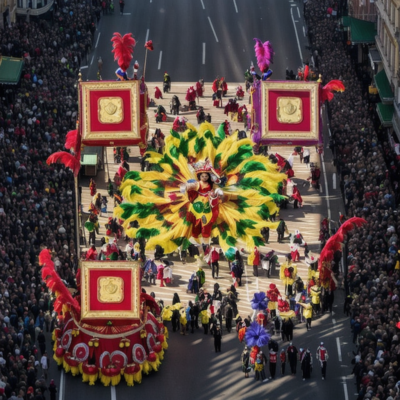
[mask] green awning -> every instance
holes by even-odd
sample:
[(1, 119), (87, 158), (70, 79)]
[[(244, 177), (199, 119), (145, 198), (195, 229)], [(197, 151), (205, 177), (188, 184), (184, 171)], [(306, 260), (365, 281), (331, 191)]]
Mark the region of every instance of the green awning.
[(381, 103), (377, 103), (377, 107), (376, 109), (381, 122), (384, 127), (392, 127), (392, 122), (394, 111), (394, 106), (392, 105), (385, 104)]
[(344, 16), (343, 18), (342, 16), (342, 23), (343, 27), (347, 27), (346, 28), (350, 26), (352, 17), (348, 16)]
[(377, 34), (376, 26), (374, 22), (366, 21), (352, 17), (348, 16), (344, 16), (342, 19), (342, 23), (343, 27), (348, 28), (350, 32), (350, 40), (352, 44), (373, 43), (375, 42), (375, 37)]
[(97, 154), (84, 154), (82, 158), (81, 165), (97, 165)]
[(22, 71), (23, 65), (23, 60), (19, 58), (15, 58), (11, 57), (1, 56), (0, 59), (0, 84), (11, 84), (15, 85), (19, 82)]
[(384, 69), (383, 69), (378, 73), (374, 76), (374, 78), (375, 84), (378, 90), (380, 98), (383, 103), (392, 103), (394, 99), (394, 95), (391, 86)]

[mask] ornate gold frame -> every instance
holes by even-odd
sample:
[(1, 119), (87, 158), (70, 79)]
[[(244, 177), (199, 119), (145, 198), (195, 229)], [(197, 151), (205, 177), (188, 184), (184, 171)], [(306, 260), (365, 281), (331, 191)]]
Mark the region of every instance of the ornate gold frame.
[[(87, 82), (79, 82), (80, 120), (81, 126), (82, 140), (85, 142), (91, 141), (95, 142), (100, 140), (104, 141), (125, 140), (140, 139), (140, 98), (139, 85), (140, 81), (136, 80), (130, 81), (109, 81)], [(127, 90), (130, 92), (131, 130), (123, 131), (92, 131), (90, 119), (90, 115), (94, 112), (94, 115), (99, 115), (99, 100), (97, 103), (97, 110), (91, 110), (90, 97), (90, 93), (97, 91), (106, 91), (109, 90)], [(110, 98), (116, 95), (110, 96), (105, 95), (104, 98)]]
[[(121, 319), (126, 319), (131, 320), (140, 318), (140, 267), (138, 262), (130, 261), (114, 261), (110, 262), (106, 261), (80, 261), (81, 275), (81, 320), (90, 319), (90, 320), (97, 319), (106, 320)], [(125, 271), (132, 271), (132, 278), (131, 285), (132, 289), (131, 308), (129, 311), (105, 310), (104, 311), (90, 310), (89, 301), (91, 294), (89, 273), (93, 270), (105, 270), (107, 269)], [(95, 295), (98, 296), (98, 282), (96, 282), (96, 291)], [(124, 282), (123, 288), (128, 287), (128, 282)], [(106, 307), (106, 303), (102, 304)], [(115, 302), (110, 304), (115, 305)]]
[[(319, 82), (311, 82), (293, 81), (289, 82), (281, 81), (262, 81), (262, 100), (261, 107), (262, 129), (262, 139), (266, 139), (291, 140), (295, 139), (318, 140), (319, 136), (319, 127), (320, 123), (319, 116)], [(311, 129), (308, 131), (303, 131), (299, 132), (294, 129), (293, 132), (289, 131), (269, 131), (269, 112), (267, 100), (270, 91), (288, 92), (288, 98), (292, 98), (296, 96), (296, 91), (309, 92), (310, 98), (310, 110), (311, 114), (310, 119), (310, 125)], [(278, 111), (277, 107), (275, 107), (275, 115), (277, 115)], [(294, 124), (292, 122), (293, 128), (295, 128)]]

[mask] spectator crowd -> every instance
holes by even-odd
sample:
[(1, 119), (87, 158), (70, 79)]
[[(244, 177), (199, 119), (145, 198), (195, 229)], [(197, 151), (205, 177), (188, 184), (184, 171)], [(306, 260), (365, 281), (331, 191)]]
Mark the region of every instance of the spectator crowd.
[(20, 82), (17, 86), (3, 86), (0, 91), (0, 318), (0, 399), (32, 399), (55, 398), (56, 384), (46, 379), (50, 359), (45, 352), (51, 348), (49, 333), (53, 327), (52, 300), (41, 278), (37, 255), (45, 245), (53, 251), (56, 268), (62, 279), (73, 285), (77, 260), (76, 253), (74, 211), (74, 182), (72, 174), (60, 165), (47, 166), (46, 159), (50, 154), (63, 149), (66, 132), (75, 128), (77, 113), (77, 101), (76, 84), (80, 64), (90, 51), (101, 5), (94, 2), (92, 12), (88, 4), (73, 0), (56, 0), (52, 21), (43, 20), (18, 21), (0, 32), (1, 53), (5, 56), (23, 57), (24, 66)]
[(350, 316), (353, 339), (356, 346), (354, 350), (354, 374), (359, 400), (366, 399), (400, 400), (400, 348), (398, 336), (400, 330), (399, 315), (399, 300), (400, 282), (398, 236), (400, 232), (400, 222), (397, 209), (400, 200), (399, 179), (400, 158), (391, 146), (387, 132), (381, 125), (368, 93), (368, 86), (371, 81), (367, 67), (357, 64), (357, 47), (346, 41), (340, 29), (340, 21), (328, 11), (338, 9), (338, 2), (331, 0), (307, 0), (305, 4), (305, 16), (317, 74), (322, 74), (324, 84), (333, 79), (342, 79), (346, 88), (345, 92), (335, 96), (334, 100), (330, 103), (328, 112), (332, 137), (330, 145), (340, 176), (347, 217), (355, 216), (363, 218), (368, 222), (348, 239), (348, 286), (351, 292), (345, 303), (345, 310)]

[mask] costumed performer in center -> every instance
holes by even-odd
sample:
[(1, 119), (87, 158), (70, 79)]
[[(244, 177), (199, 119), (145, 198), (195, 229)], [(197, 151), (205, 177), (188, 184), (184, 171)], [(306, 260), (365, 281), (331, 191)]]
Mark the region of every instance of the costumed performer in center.
[[(278, 194), (286, 176), (277, 170), (277, 166), (264, 157), (253, 155), (253, 143), (249, 138), (238, 139), (238, 131), (227, 137), (222, 129), (216, 129), (212, 124), (205, 122), (197, 129), (187, 122), (185, 131), (179, 133), (172, 129), (170, 135), (166, 137), (163, 153), (147, 152), (151, 170), (146, 172), (132, 171), (127, 172), (121, 186), (124, 202), (114, 210), (114, 214), (122, 220), (128, 237), (147, 239), (146, 250), (153, 250), (157, 245), (161, 246), (166, 254), (173, 252), (179, 247), (185, 251), (192, 242), (209, 244), (211, 237), (219, 237), (219, 244), (225, 253), (236, 246), (238, 240), (249, 252), (264, 243), (260, 231), (264, 226), (275, 230), (278, 223), (271, 222), (268, 217), (278, 211), (277, 203), (284, 197)], [(136, 220), (139, 228), (133, 228), (131, 224)]]
[(235, 194), (224, 195), (223, 191), (218, 187), (214, 188), (214, 185), (221, 183), (221, 179), (213, 168), (210, 162), (207, 160), (195, 163), (191, 165), (196, 174), (198, 181), (190, 180), (185, 184), (181, 185), (181, 192), (187, 192), (188, 197), (191, 204), (189, 208), (188, 221), (192, 223), (192, 237), (196, 239), (202, 238), (203, 244), (209, 244), (213, 226), (217, 220), (219, 213), (219, 204), (225, 201), (237, 198)]

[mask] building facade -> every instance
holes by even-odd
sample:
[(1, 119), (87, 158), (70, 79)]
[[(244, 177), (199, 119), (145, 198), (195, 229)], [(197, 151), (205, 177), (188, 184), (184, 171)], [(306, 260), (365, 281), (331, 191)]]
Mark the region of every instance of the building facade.
[[(397, 141), (400, 141), (400, 93), (399, 89), (400, 71), (400, 56), (399, 52), (400, 44), (400, 0), (376, 0), (375, 4), (377, 13), (377, 27), (376, 46), (382, 59), (381, 70), (377, 73), (383, 76), (378, 78), (378, 82), (375, 78), (376, 83), (382, 102), (385, 106), (386, 110), (386, 119), (392, 112), (391, 124), (386, 124), (386, 127), (392, 129), (397, 137)], [(383, 116), (380, 114), (381, 122)]]

